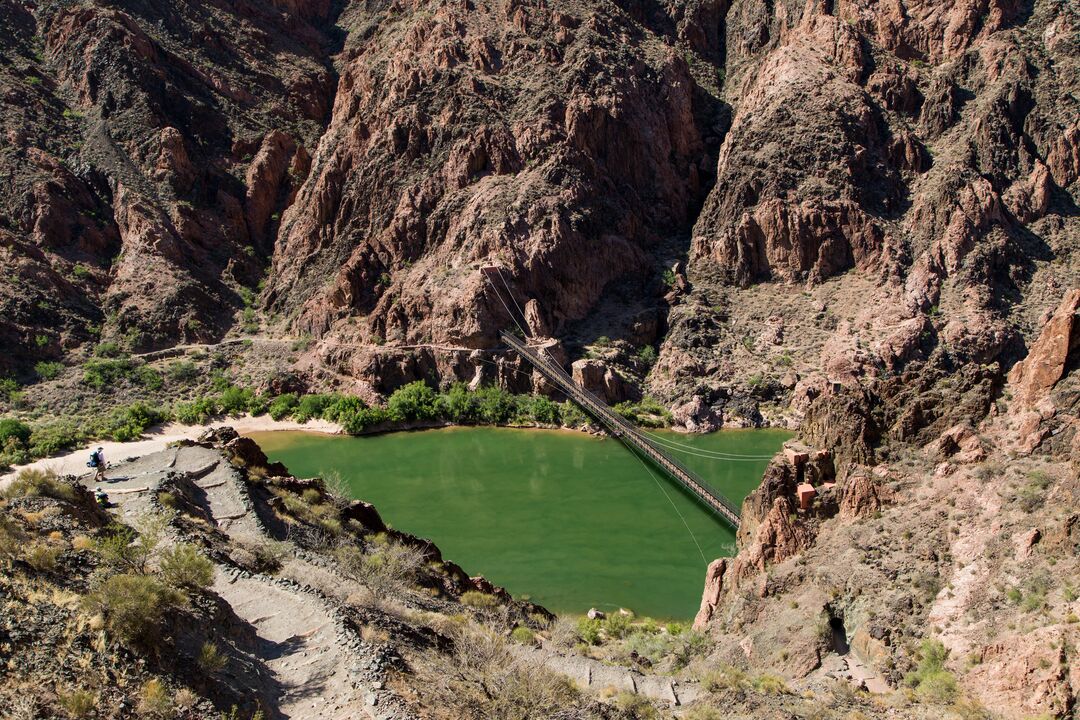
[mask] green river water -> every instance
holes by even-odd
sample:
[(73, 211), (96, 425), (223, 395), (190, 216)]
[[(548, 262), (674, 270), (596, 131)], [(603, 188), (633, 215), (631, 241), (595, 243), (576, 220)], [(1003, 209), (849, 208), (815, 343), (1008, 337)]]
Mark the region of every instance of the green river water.
[[(733, 553), (734, 533), (653, 467), (654, 479), (633, 454), (616, 441), (575, 432), (497, 428), (453, 428), (362, 437), (331, 436), (300, 432), (252, 433), (271, 460), (282, 461), (296, 475), (309, 477), (336, 470), (347, 481), (355, 497), (373, 503), (389, 526), (434, 540), (448, 560), (555, 611), (581, 613), (592, 607), (608, 610), (624, 607), (661, 619), (691, 619), (701, 598), (706, 560)], [(732, 462), (680, 454), (676, 456), (736, 504), (758, 484), (768, 460)], [(707, 450), (746, 455), (773, 454), (791, 434), (780, 430), (727, 430), (701, 437), (662, 432), (665, 439)]]

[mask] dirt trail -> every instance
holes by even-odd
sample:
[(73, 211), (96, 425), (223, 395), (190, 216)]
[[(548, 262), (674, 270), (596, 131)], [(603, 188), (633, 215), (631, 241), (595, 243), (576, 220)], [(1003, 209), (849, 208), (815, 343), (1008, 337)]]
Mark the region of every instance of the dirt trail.
[[(217, 565), (213, 590), (229, 605), (238, 619), (250, 626), (256, 641), (247, 647), (231, 649), (234, 654), (244, 654), (244, 661), (259, 666), (262, 670), (249, 676), (255, 684), (246, 690), (268, 701), (268, 720), (308, 718), (363, 718), (403, 720), (411, 717), (402, 701), (385, 690), (385, 661), (381, 649), (362, 640), (355, 629), (344, 621), (338, 602), (312, 587), (289, 577), (252, 574), (227, 565)], [(129, 523), (153, 508), (152, 491), (171, 473), (177, 473), (194, 485), (199, 502), (215, 525), (232, 540), (246, 545), (270, 539), (261, 525), (237, 471), (223, 460), (218, 451), (198, 446), (169, 448), (111, 468), (103, 485), (118, 513)], [(294, 547), (286, 561), (292, 578), (326, 573), (306, 560)], [(83, 484), (94, 485), (91, 474), (81, 477)]]

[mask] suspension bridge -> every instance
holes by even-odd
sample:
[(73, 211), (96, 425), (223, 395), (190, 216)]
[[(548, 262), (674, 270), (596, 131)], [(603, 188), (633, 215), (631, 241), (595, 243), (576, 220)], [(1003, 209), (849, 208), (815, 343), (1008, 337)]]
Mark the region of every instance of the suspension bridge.
[(602, 425), (615, 437), (624, 443), (632, 451), (650, 461), (737, 530), (739, 526), (739, 511), (731, 502), (710, 488), (702, 479), (645, 435), (595, 395), (575, 382), (560, 364), (542, 354), (511, 333), (504, 331), (501, 335), (502, 340), (532, 365), (545, 378)]

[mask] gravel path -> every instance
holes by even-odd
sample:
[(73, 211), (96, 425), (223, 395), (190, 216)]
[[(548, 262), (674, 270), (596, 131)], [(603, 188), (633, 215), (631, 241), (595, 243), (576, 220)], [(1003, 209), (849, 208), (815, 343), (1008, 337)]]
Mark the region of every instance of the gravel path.
[[(330, 719), (359, 718), (404, 720), (411, 717), (402, 701), (385, 689), (387, 656), (383, 648), (364, 642), (345, 618), (340, 601), (294, 578), (327, 577), (327, 570), (309, 562), (301, 550), (286, 559), (289, 577), (252, 574), (227, 565), (217, 565), (213, 589), (230, 607), (238, 619), (250, 626), (256, 641), (244, 650), (244, 662), (258, 664), (265, 671), (247, 676), (263, 678), (257, 687), (246, 688), (254, 695), (269, 700), (268, 720), (320, 718)], [(224, 461), (219, 451), (199, 446), (169, 448), (111, 467), (102, 486), (116, 506), (113, 510), (129, 523), (153, 508), (152, 492), (171, 473), (180, 474), (195, 486), (200, 503), (207, 511), (213, 523), (232, 540), (248, 544), (268, 539), (236, 470)], [(80, 480), (93, 488), (94, 478), (87, 473)]]

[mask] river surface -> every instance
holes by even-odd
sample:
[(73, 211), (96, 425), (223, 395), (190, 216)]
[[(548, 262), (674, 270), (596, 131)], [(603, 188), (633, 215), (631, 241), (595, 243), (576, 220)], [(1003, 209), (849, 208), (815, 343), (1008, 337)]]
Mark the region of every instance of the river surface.
[[(251, 433), (272, 460), (281, 461), (297, 476), (314, 476), (335, 470), (346, 480), (355, 497), (373, 503), (389, 526), (434, 540), (447, 559), (555, 612), (583, 613), (591, 607), (607, 610), (623, 607), (657, 618), (684, 620), (692, 618), (699, 604), (707, 561), (734, 552), (734, 532), (654, 468), (648, 469), (618, 441), (577, 432), (483, 427), (440, 429), (362, 437), (331, 436), (304, 432)], [(759, 456), (773, 454), (791, 434), (781, 430), (726, 430), (702, 437), (660, 432), (666, 442), (680, 443), (702, 451)], [(675, 455), (737, 504), (759, 483), (768, 460), (726, 461), (679, 453)]]

